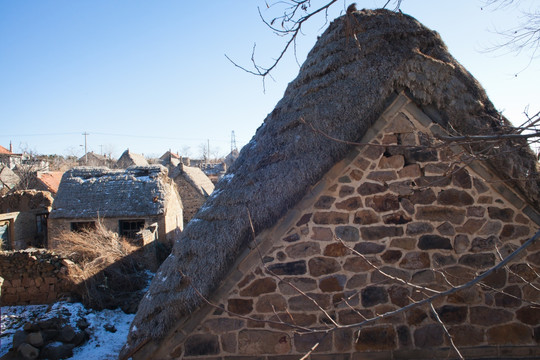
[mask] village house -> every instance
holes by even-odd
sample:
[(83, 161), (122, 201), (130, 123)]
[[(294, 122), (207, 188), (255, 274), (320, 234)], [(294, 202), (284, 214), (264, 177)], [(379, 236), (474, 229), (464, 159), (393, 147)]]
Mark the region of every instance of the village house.
[(149, 164), (147, 160), (145, 159), (143, 155), (137, 154), (132, 152), (131, 153), (129, 149), (127, 149), (116, 162), (116, 168), (121, 169), (127, 169), (128, 167), (135, 166), (148, 166)]
[(159, 162), (164, 166), (169, 169), (169, 172), (181, 163), (182, 159), (177, 153), (175, 154), (170, 150), (166, 152), (159, 158)]
[(138, 245), (145, 245), (155, 240), (170, 247), (183, 228), (183, 213), (181, 200), (173, 182), (168, 176), (165, 167), (157, 165), (131, 167), (125, 170), (112, 170), (105, 168), (78, 167), (66, 172), (63, 177), (49, 217), (49, 242), (53, 247), (61, 232), (96, 227), (98, 220), (106, 228), (123, 236), (134, 240)]
[(5, 165), (6, 166), (11, 169), (14, 169), (16, 166), (21, 164), (22, 162), (23, 155), (21, 154), (16, 154), (12, 152), (13, 150), (11, 143), (10, 144), (10, 148), (9, 150), (1, 146), (0, 147), (0, 163)]
[(77, 162), (79, 166), (102, 167), (111, 167), (114, 163), (112, 160), (103, 155), (92, 152), (88, 152), (77, 160)]
[(42, 248), (47, 246), (47, 219), (52, 206), (53, 198), (51, 194), (47, 191), (27, 190), (19, 190), (0, 197), (0, 226), (1, 250), (19, 250), (31, 247), (37, 247)]
[(200, 168), (186, 166), (180, 163), (168, 174), (174, 180), (181, 198), (183, 206), (184, 224), (188, 223), (214, 190), (214, 185), (212, 182)]
[(38, 171), (35, 175), (35, 183), (32, 187), (33, 189), (47, 191), (51, 193), (54, 198), (57, 193), (64, 171)]
[[(500, 141), (499, 134), (505, 134), (512, 125), (498, 113), (479, 83), (449, 54), (439, 35), (405, 14), (382, 10), (364, 10), (337, 17), (320, 37), (294, 80), (290, 83), (284, 95), (201, 209), (185, 228), (173, 251), (157, 272), (131, 326), (121, 359), (297, 359), (309, 353), (312, 359), (435, 359), (458, 358), (454, 344), (464, 358), (540, 358), (538, 331), (540, 319), (538, 281), (540, 250), (537, 243), (529, 247), (540, 224), (540, 190), (536, 158), (523, 139)], [(489, 135), (498, 142), (483, 141), (461, 145), (457, 140), (461, 136)], [(518, 247), (521, 251), (516, 259), (509, 257)]]
[(6, 165), (0, 164), (0, 195), (4, 195), (10, 191), (17, 188), (21, 181), (20, 177), (12, 170)]

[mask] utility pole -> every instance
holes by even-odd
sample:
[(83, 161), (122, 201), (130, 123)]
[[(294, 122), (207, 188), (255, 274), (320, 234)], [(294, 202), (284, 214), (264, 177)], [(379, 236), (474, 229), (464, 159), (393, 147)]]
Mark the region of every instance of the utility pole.
[(207, 150), (207, 163), (209, 163), (210, 157), (210, 150), (209, 139), (207, 139), (207, 145), (208, 143)]
[(99, 145), (100, 147), (100, 154), (103, 155), (103, 145)]
[(90, 134), (85, 131), (82, 135), (84, 135), (85, 143), (84, 141), (85, 161), (86, 166), (88, 162), (87, 155), (87, 136)]

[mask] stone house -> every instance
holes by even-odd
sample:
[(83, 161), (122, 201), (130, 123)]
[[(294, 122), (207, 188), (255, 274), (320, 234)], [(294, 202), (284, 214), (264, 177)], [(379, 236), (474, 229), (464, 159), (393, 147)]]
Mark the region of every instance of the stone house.
[(131, 152), (127, 149), (116, 162), (116, 168), (121, 169), (127, 169), (128, 167), (135, 166), (148, 166), (149, 164), (147, 160), (145, 159), (143, 155), (138, 154)]
[(106, 228), (123, 236), (141, 241), (142, 246), (155, 239), (141, 239), (142, 230), (157, 227), (157, 240), (165, 245), (170, 246), (183, 228), (182, 204), (174, 184), (167, 174), (167, 170), (161, 166), (149, 166), (131, 167), (125, 170), (112, 170), (105, 168), (78, 167), (66, 172), (63, 177), (49, 217), (49, 236), (52, 247), (62, 231), (76, 231), (80, 229), (96, 227), (96, 222), (100, 221)]
[(174, 180), (181, 198), (184, 209), (184, 224), (188, 223), (204, 203), (214, 190), (214, 185), (212, 182), (200, 168), (186, 166), (180, 163), (170, 172), (169, 176)]
[(53, 200), (52, 194), (46, 191), (28, 190), (20, 190), (7, 194), (0, 198), (0, 226), (1, 250), (18, 250), (25, 249), (29, 247), (46, 247), (47, 243), (47, 219), (52, 206)]
[(21, 181), (20, 177), (12, 170), (6, 165), (0, 164), (0, 195), (5, 194), (12, 190), (17, 188)]
[[(497, 112), (478, 82), (449, 54), (439, 35), (405, 14), (381, 10), (363, 10), (335, 19), (319, 39), (279, 103), (240, 154), (205, 205), (188, 224), (167, 260), (162, 264), (138, 310), (120, 358), (125, 359), (298, 359), (309, 353), (311, 359), (413, 359), (458, 358), (450, 338), (465, 358), (540, 358), (539, 336), (540, 310), (533, 305), (539, 297), (540, 248), (531, 241), (538, 238), (540, 192), (536, 158), (523, 139), (492, 142), (485, 140), (463, 145), (455, 141), (463, 135), (499, 136), (512, 125)], [(531, 245), (514, 258), (509, 256), (523, 244)]]
[(77, 162), (80, 166), (103, 167), (111, 167), (112, 164), (113, 166), (113, 161), (105, 156), (103, 155), (92, 152), (88, 152), (77, 160)]
[(159, 162), (164, 166), (168, 168), (169, 170), (170, 171), (180, 164), (182, 160), (178, 153), (174, 153), (170, 150), (165, 153), (159, 158)]
[(23, 159), (23, 155), (21, 154), (16, 154), (11, 151), (13, 151), (11, 143), (10, 144), (10, 148), (9, 150), (4, 147), (0, 146), (0, 163), (5, 165), (9, 168), (13, 170), (16, 166), (21, 164)]

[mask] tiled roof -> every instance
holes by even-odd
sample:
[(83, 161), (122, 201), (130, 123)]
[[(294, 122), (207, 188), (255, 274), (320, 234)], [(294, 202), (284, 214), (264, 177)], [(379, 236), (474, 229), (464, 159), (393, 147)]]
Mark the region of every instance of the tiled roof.
[(37, 176), (40, 181), (44, 184), (51, 193), (56, 194), (58, 190), (62, 176), (64, 172), (60, 171), (52, 171), (50, 172), (38, 172)]
[(0, 145), (0, 154), (3, 154), (12, 155), (13, 153), (7, 149)]

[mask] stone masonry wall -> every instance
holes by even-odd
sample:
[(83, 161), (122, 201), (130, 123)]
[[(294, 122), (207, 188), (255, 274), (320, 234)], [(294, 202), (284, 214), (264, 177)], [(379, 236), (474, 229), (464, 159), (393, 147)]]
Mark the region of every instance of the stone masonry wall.
[(70, 294), (73, 288), (71, 282), (65, 279), (64, 274), (67, 274), (66, 261), (59, 256), (45, 250), (31, 249), (20, 251), (10, 251), (0, 252), (0, 273), (4, 280), (1, 290), (0, 304), (3, 306), (52, 303), (61, 298)]
[[(410, 112), (403, 110), (374, 134), (371, 141), (382, 146), (366, 146), (327, 186), (311, 207), (307, 207), (281, 238), (272, 240), (272, 244), (259, 263), (246, 273), (218, 303), (224, 310), (211, 311), (193, 331), (188, 331), (180, 342), (169, 345), (169, 358), (252, 359), (298, 359), (320, 342), (310, 359), (421, 358), (456, 358), (445, 331), (426, 304), (358, 328), (342, 329), (325, 334), (303, 333), (282, 323), (313, 329), (326, 329), (334, 321), (341, 325), (350, 325), (405, 306), (468, 281), (496, 264), (530, 237), (538, 227), (523, 212), (531, 212), (524, 202), (498, 182), (487, 182), (479, 174), (483, 167), (459, 167), (455, 162), (461, 149), (432, 148), (431, 132), (438, 131), (438, 125), (425, 121), (409, 106)], [(540, 357), (540, 307), (532, 305), (539, 300), (540, 246), (537, 242), (516, 261), (488, 277), (482, 284), (438, 299), (432, 305), (465, 357)]]
[(193, 187), (182, 175), (178, 175), (174, 180), (177, 186), (178, 192), (181, 198), (183, 207), (183, 216), (184, 224), (187, 224), (193, 217), (206, 200), (206, 198), (195, 189)]

